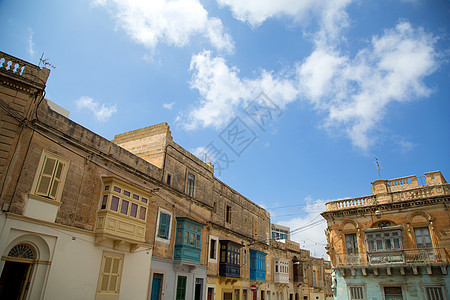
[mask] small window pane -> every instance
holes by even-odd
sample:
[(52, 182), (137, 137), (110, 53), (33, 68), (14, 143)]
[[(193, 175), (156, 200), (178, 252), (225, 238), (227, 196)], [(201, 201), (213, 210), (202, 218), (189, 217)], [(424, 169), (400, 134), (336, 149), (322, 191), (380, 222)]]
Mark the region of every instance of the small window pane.
[(400, 249), (400, 243), (399, 239), (395, 238), (397, 239), (394, 239), (394, 248), (396, 249)]
[(148, 199), (143, 197), (141, 197), (141, 201), (144, 203), (148, 203)]
[(177, 244), (181, 244), (181, 242), (182, 230), (177, 230), (177, 234), (176, 241)]
[(127, 214), (128, 212), (129, 202), (126, 200), (122, 200), (121, 211), (119, 211), (123, 214)]
[(132, 217), (136, 217), (137, 215), (138, 205), (134, 203), (131, 204), (130, 215)]
[(131, 193), (129, 191), (125, 190), (124, 189), (123, 193), (125, 196), (130, 197)]
[(146, 208), (141, 206), (140, 209), (139, 219), (144, 220), (145, 220), (146, 214)]
[(105, 191), (108, 191), (110, 188), (110, 186), (108, 185), (105, 186)]
[(111, 205), (111, 210), (116, 211), (118, 211), (119, 199), (118, 197), (114, 196), (112, 196)]
[(387, 239), (389, 240), (386, 240), (386, 249), (388, 250), (392, 249), (391, 240)]
[(116, 186), (114, 186), (113, 190), (115, 191), (113, 192), (121, 193), (121, 188), (120, 188)]
[(105, 209), (107, 204), (108, 195), (104, 195), (103, 198), (102, 202), (101, 209)]
[(138, 200), (140, 199), (139, 195), (133, 194), (133, 199)]

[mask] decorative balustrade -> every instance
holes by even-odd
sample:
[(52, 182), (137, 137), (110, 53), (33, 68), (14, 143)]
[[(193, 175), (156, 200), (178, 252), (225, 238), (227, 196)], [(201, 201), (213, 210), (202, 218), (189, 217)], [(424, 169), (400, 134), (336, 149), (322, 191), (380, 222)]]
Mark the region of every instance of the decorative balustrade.
[[(387, 195), (382, 197), (389, 197), (387, 201), (383, 201), (384, 203), (389, 202), (397, 202), (425, 198), (434, 197), (432, 196), (450, 195), (450, 184), (443, 184), (445, 185), (426, 186), (422, 186), (418, 188), (402, 191), (392, 192)], [(332, 211), (353, 208), (376, 205), (377, 196), (370, 196), (355, 198), (339, 200), (326, 203), (326, 211)]]
[(420, 264), (441, 263), (445, 264), (449, 263), (449, 259), (445, 250), (445, 248), (424, 248), (420, 249), (407, 249), (391, 251), (382, 251), (353, 254), (336, 254), (336, 266), (347, 267), (367, 266), (396, 265), (409, 265)]
[(326, 205), (326, 210), (328, 211), (333, 210), (337, 210), (351, 208), (367, 206), (375, 204), (374, 203), (375, 197), (373, 196), (368, 196), (364, 197), (355, 198), (340, 200), (329, 202)]
[(20, 78), (28, 83), (31, 83), (37, 87), (41, 88), (44, 87), (50, 71), (45, 68), (41, 69), (39, 67), (17, 58), (0, 51), (0, 72), (9, 76), (16, 78)]
[(388, 185), (391, 192), (400, 191), (402, 190), (414, 188), (419, 186), (417, 176), (413, 175), (414, 176), (409, 176), (395, 179), (389, 180), (385, 183)]

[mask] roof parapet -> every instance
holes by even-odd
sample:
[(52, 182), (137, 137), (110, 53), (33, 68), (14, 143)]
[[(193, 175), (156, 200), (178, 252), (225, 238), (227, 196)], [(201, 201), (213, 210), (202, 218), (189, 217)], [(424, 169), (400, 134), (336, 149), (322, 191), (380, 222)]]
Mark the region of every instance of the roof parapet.
[(47, 80), (50, 73), (50, 70), (46, 68), (40, 68), (37, 66), (25, 61), (0, 51), (0, 74), (31, 86), (40, 90), (44, 89), (46, 85)]

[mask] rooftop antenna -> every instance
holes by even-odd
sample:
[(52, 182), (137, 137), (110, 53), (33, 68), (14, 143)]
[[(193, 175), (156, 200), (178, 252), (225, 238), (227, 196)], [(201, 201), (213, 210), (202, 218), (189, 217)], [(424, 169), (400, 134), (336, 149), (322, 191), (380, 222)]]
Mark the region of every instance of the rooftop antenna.
[(44, 60), (43, 56), (44, 58), (44, 52), (43, 52), (39, 61), (39, 65), (37, 66), (41, 67), (41, 62), (43, 67), (47, 67), (47, 66), (52, 68), (55, 69), (56, 67), (48, 62), (49, 58), (45, 58)]
[(379, 178), (381, 181), (381, 175), (379, 162), (377, 158), (375, 158), (378, 171)]

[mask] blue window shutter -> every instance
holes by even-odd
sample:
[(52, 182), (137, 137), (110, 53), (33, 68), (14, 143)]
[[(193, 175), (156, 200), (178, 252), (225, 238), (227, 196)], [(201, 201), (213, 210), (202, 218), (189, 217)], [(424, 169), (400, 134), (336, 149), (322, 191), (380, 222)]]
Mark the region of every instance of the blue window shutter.
[(162, 238), (168, 239), (170, 223), (170, 217), (172, 217), (168, 214), (161, 212), (160, 215), (160, 219), (158, 236)]

